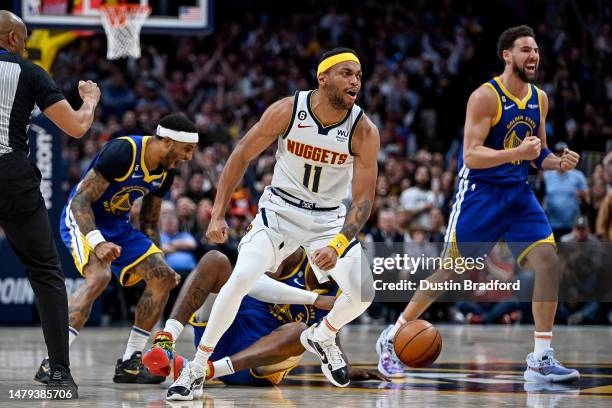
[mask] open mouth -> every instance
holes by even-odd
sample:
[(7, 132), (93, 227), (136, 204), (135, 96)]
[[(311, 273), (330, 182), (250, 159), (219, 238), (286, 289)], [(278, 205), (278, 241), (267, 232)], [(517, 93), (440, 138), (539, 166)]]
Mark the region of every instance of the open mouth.
[(357, 95), (357, 91), (355, 90), (349, 90), (345, 93), (352, 99), (356, 99)]
[(529, 73), (530, 74), (534, 74), (536, 70), (536, 64), (534, 63), (530, 63), (532, 64), (526, 64), (525, 67), (525, 72)]

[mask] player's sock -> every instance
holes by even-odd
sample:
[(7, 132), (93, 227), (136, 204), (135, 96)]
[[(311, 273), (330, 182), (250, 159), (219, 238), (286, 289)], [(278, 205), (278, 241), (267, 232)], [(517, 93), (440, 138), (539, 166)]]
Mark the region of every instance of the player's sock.
[(207, 368), (209, 358), (213, 352), (213, 348), (204, 346), (205, 345), (200, 344), (197, 349), (195, 357), (191, 365), (192, 370), (196, 373), (198, 377), (204, 376), (206, 372), (206, 366)]
[(545, 351), (551, 348), (552, 331), (548, 332), (539, 332), (535, 331), (534, 334), (534, 357), (539, 360), (541, 358)]
[(206, 378), (209, 379), (216, 378), (235, 373), (231, 360), (228, 356), (223, 358), (212, 363), (212, 371), (210, 374), (210, 378)]
[(76, 339), (79, 334), (79, 332), (75, 329), (73, 327), (69, 326), (68, 331), (69, 329), (69, 347), (71, 346), (72, 342)]
[(321, 324), (317, 325), (314, 330), (314, 333), (317, 339), (327, 339), (335, 337), (338, 331), (334, 327), (330, 325), (326, 318), (323, 318)]
[(388, 341), (392, 341), (396, 333), (401, 326), (406, 323), (406, 321), (401, 314), (400, 315), (397, 320), (393, 327), (391, 328), (387, 334), (387, 336), (386, 340)]
[(165, 324), (164, 330), (162, 331), (169, 332), (172, 336), (173, 340), (176, 342), (181, 333), (184, 328), (183, 324), (182, 324), (178, 321), (174, 319), (168, 319)]
[(126, 349), (123, 356), (122, 360), (124, 361), (129, 360), (134, 352), (139, 351), (143, 351), (151, 332), (148, 332), (133, 325), (127, 344)]

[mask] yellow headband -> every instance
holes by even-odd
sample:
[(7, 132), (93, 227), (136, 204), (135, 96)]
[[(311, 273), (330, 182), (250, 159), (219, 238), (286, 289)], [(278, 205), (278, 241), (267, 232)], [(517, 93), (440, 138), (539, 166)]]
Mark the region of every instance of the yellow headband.
[(319, 64), (317, 72), (317, 76), (322, 73), (326, 71), (330, 68), (342, 62), (349, 61), (354, 61), (360, 64), (360, 62), (356, 55), (347, 51), (346, 53), (337, 54), (329, 57), (325, 59)]

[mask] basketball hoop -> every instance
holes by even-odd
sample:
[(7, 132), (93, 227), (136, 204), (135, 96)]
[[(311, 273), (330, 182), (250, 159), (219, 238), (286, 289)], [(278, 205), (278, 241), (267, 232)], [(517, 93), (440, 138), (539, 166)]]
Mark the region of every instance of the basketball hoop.
[(112, 60), (127, 57), (139, 58), (141, 56), (140, 43), (140, 31), (145, 21), (151, 12), (151, 7), (146, 5), (122, 4), (123, 5), (105, 6), (100, 7), (102, 23), (107, 36), (107, 59)]

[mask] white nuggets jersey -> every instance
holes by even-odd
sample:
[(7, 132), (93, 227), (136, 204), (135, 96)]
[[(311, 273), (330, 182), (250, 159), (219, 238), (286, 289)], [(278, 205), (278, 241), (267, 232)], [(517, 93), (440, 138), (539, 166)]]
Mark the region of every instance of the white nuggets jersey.
[(311, 108), (311, 99), (314, 91), (302, 91), (295, 94), (292, 116), (287, 131), (279, 137), (272, 186), (305, 201), (313, 203), (318, 207), (337, 207), (347, 196), (352, 179), (353, 165), (353, 153), (351, 149), (352, 136), (364, 111), (355, 104), (342, 120), (329, 126), (323, 126)]

